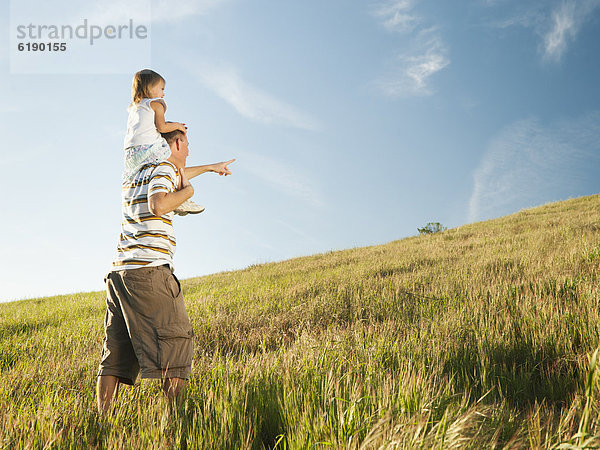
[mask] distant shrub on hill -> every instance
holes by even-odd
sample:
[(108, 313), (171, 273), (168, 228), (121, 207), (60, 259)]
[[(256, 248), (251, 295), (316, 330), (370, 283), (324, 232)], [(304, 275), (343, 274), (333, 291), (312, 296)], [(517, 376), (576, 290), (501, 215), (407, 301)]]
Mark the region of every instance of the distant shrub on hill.
[(420, 235), (425, 235), (432, 234), (440, 232), (447, 230), (447, 227), (443, 226), (441, 223), (437, 222), (429, 222), (426, 226), (421, 228), (417, 228), (418, 231)]

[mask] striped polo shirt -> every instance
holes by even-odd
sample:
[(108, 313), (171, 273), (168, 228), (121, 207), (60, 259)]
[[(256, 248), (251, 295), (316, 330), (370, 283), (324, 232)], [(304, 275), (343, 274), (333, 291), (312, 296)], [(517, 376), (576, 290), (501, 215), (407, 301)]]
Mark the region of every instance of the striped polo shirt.
[(172, 224), (173, 212), (168, 213), (160, 217), (152, 214), (149, 209), (148, 199), (151, 195), (161, 192), (169, 193), (175, 191), (179, 181), (177, 168), (169, 160), (144, 165), (129, 183), (122, 184), (122, 220), (120, 240), (117, 249), (117, 256), (113, 262), (112, 267), (113, 271), (168, 264), (173, 271), (173, 257), (176, 246), (174, 231)]

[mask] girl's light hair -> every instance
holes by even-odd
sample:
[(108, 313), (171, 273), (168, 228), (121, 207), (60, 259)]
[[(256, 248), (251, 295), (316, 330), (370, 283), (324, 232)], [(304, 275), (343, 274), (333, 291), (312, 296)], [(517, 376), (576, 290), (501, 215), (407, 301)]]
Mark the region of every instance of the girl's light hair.
[(144, 98), (150, 98), (149, 90), (159, 82), (161, 81), (165, 81), (161, 75), (149, 69), (144, 69), (139, 71), (134, 75), (132, 87), (132, 103), (135, 104), (139, 103)]

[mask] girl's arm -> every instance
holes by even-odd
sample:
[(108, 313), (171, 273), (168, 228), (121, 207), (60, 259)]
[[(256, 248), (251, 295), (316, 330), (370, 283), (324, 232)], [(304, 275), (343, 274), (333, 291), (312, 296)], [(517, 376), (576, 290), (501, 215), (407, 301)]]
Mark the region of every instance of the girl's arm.
[(187, 129), (184, 123), (174, 122), (166, 122), (164, 117), (165, 111), (165, 107), (162, 101), (155, 100), (150, 103), (150, 105), (153, 110), (155, 114), (155, 125), (157, 129), (160, 133), (166, 133), (177, 130), (181, 130), (182, 132), (186, 133)]

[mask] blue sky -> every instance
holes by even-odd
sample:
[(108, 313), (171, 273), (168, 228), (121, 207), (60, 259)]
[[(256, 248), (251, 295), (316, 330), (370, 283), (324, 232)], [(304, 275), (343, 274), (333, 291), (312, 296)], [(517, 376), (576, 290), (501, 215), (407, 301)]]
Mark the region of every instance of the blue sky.
[[(4, 138), (0, 160), (5, 185), (1, 229), (5, 241), (0, 271), (0, 300), (104, 289), (102, 280), (113, 258), (119, 232), (122, 149), (133, 72), (149, 65), (166, 78), (167, 119), (188, 123), (192, 165), (237, 158), (230, 178), (207, 174), (194, 179), (195, 201), (206, 206), (205, 214), (175, 219), (178, 243), (175, 261), (177, 276), (184, 278), (333, 250), (384, 243), (416, 234), (416, 228), (436, 220), (449, 227), (506, 215), (527, 207), (599, 192), (600, 156), (600, 0), (467, 0), (460, 2), (418, 0), (269, 2), (260, 0), (149, 0), (81, 2), (22, 0), (1, 3), (0, 25), (7, 31), (0, 43), (0, 78), (3, 94), (0, 103), (0, 129)], [(125, 23), (130, 17), (149, 25), (149, 37), (142, 42), (69, 43), (71, 52), (57, 55), (16, 53), (15, 27), (23, 21), (51, 23), (80, 23), (83, 18), (96, 23)]]

